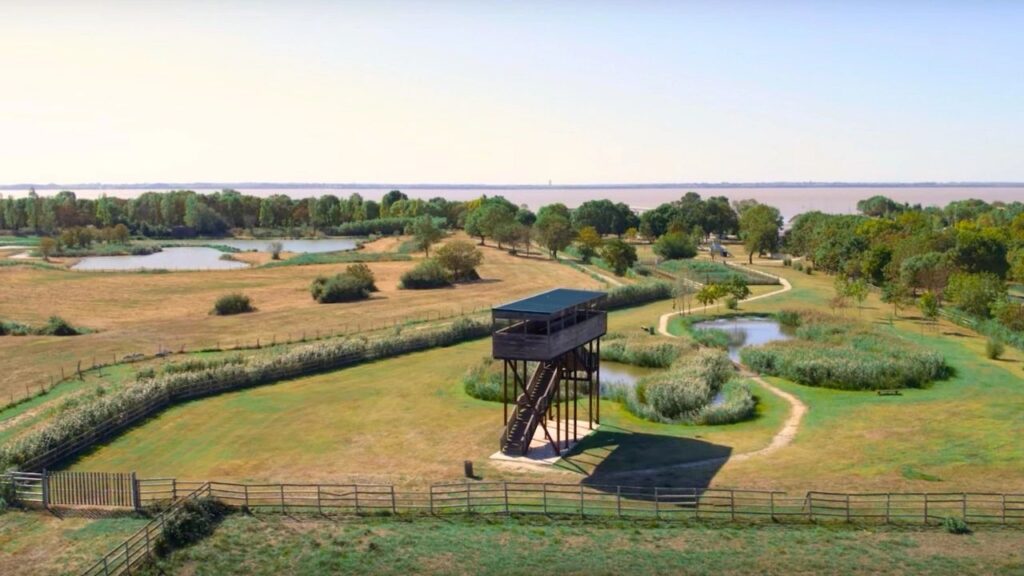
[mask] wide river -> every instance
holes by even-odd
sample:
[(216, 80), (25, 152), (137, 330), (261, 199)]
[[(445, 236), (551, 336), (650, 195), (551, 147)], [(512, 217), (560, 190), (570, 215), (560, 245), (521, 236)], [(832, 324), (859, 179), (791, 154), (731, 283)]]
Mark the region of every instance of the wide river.
[[(924, 186), (918, 187), (864, 186), (810, 187), (730, 187), (726, 186), (636, 187), (621, 188), (609, 187), (558, 187), (505, 188), (499, 187), (478, 188), (466, 187), (376, 187), (354, 188), (341, 186), (317, 188), (238, 188), (239, 192), (264, 197), (279, 193), (298, 198), (333, 194), (344, 197), (356, 191), (365, 198), (377, 200), (390, 189), (399, 188), (411, 197), (427, 199), (440, 196), (452, 200), (469, 200), (483, 195), (501, 195), (518, 204), (526, 204), (534, 209), (546, 204), (559, 201), (573, 208), (586, 200), (607, 198), (643, 210), (678, 199), (688, 191), (695, 191), (703, 197), (724, 196), (732, 200), (752, 198), (778, 207), (787, 219), (803, 212), (815, 210), (836, 213), (855, 213), (857, 201), (879, 194), (890, 197), (897, 201), (926, 205), (944, 205), (954, 200), (976, 198), (988, 201), (1003, 201), (1024, 200), (1024, 186)], [(84, 198), (96, 198), (102, 195), (130, 198), (145, 193), (145, 189), (121, 189), (113, 187), (104, 189), (75, 189), (76, 194)], [(53, 195), (57, 190), (38, 190), (40, 194)], [(193, 188), (207, 194), (215, 189)], [(24, 195), (25, 191), (17, 190), (14, 195)], [(13, 191), (4, 191), (5, 196)]]

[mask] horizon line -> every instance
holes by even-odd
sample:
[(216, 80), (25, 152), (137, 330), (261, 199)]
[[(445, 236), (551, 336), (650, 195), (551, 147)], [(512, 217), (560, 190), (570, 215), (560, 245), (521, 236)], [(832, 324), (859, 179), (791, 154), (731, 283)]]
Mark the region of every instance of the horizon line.
[(84, 189), (88, 190), (121, 189), (183, 190), (194, 189), (204, 190), (241, 188), (246, 189), (402, 189), (469, 189), (492, 190), (537, 189), (605, 189), (625, 188), (644, 189), (687, 188), (715, 189), (720, 188), (792, 188), (815, 187), (853, 188), (960, 187), (1024, 187), (1024, 181), (810, 181), (698, 182), (659, 182), (556, 184), (526, 184), (442, 183), (330, 182), (222, 181), (159, 182), (114, 183), (100, 182), (56, 183), (22, 183), (0, 184), (0, 190), (65, 190)]

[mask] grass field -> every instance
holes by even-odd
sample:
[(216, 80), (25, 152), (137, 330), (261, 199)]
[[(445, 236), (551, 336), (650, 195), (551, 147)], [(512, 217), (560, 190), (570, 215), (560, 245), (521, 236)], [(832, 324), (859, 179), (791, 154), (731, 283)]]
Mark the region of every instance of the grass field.
[(763, 525), (759, 527), (624, 523), (535, 518), (421, 519), (404, 521), (361, 519), (357, 520), (291, 519), (285, 517), (232, 515), (208, 539), (158, 562), (147, 574), (195, 575), (350, 574), (753, 574), (775, 575), (864, 573), (894, 575), (1020, 574), (1024, 570), (1019, 531), (1001, 530), (978, 532), (969, 536), (953, 536), (934, 529), (914, 529)]
[[(441, 290), (397, 290), (399, 276), (415, 262), (370, 262), (380, 290), (367, 301), (343, 304), (319, 305), (310, 298), (308, 287), (315, 276), (338, 273), (344, 264), (199, 272), (149, 273), (91, 273), (21, 266), (0, 266), (0, 318), (38, 325), (55, 313), (75, 325), (97, 330), (93, 334), (68, 338), (50, 337), (0, 337), (0, 402), (11, 395), (24, 396), (26, 386), (45, 384), (63, 368), (70, 373), (80, 360), (86, 366), (135, 352), (154, 353), (160, 346), (190, 349), (218, 345), (301, 337), (301, 333), (349, 331), (489, 306), (557, 286), (597, 288), (602, 284), (582, 273), (540, 257), (514, 257), (492, 247), (484, 247), (485, 261), (479, 269), (483, 281)], [(208, 312), (218, 295), (239, 290), (252, 297), (258, 312), (236, 316), (210, 316)]]
[(78, 574), (105, 553), (143, 526), (149, 520), (139, 517), (92, 518), (80, 517), (59, 517), (48, 512), (32, 511), (8, 511), (0, 514), (0, 574), (9, 575)]

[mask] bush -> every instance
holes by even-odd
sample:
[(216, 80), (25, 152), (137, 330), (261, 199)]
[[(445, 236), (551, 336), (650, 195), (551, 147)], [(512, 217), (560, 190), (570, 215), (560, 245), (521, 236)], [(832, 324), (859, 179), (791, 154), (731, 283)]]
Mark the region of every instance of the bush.
[(72, 336), (84, 333), (84, 331), (74, 327), (70, 323), (58, 316), (51, 316), (45, 326), (36, 330), (36, 333), (40, 335), (61, 336)]
[(728, 296), (725, 301), (726, 308), (730, 310), (734, 310), (738, 309), (738, 305), (739, 301), (735, 296)]
[(339, 274), (333, 277), (317, 277), (313, 282), (310, 289), (313, 299), (320, 303), (334, 303), (355, 301), (369, 298), (369, 291), (367, 287), (365, 278), (361, 278), (346, 274)]
[(454, 240), (442, 246), (436, 250), (435, 257), (437, 263), (450, 273), (451, 277), (454, 281), (465, 281), (478, 280), (479, 276), (475, 269), (483, 260), (483, 256), (479, 249), (471, 242), (460, 240)]
[(946, 531), (951, 534), (960, 535), (970, 534), (972, 531), (966, 522), (961, 518), (954, 516), (946, 516), (943, 521), (943, 526)]
[(684, 259), (696, 257), (697, 252), (697, 246), (693, 239), (689, 236), (680, 232), (671, 232), (663, 235), (654, 243), (653, 248), (654, 253), (666, 260)]
[(793, 265), (793, 261), (791, 257), (786, 255), (783, 259), (782, 263), (784, 267), (790, 267)]
[(801, 322), (801, 312), (794, 310), (781, 310), (774, 315), (780, 325), (794, 328), (800, 326)]
[(727, 331), (716, 328), (691, 328), (690, 332), (693, 337), (700, 345), (711, 348), (716, 348), (724, 350), (728, 348), (731, 339), (730, 335)]
[(797, 261), (793, 263), (792, 264), (792, 268), (797, 271), (803, 271), (804, 269), (804, 265), (802, 261)]
[(1002, 341), (993, 338), (989, 338), (986, 343), (986, 357), (993, 360), (998, 359), (1005, 353), (1005, 346)]
[[(368, 236), (372, 234), (383, 235), (399, 235), (404, 232), (407, 226), (411, 226), (416, 220), (411, 217), (396, 217), (392, 218), (382, 218), (345, 223), (334, 227), (329, 230), (331, 235), (348, 236)], [(435, 218), (435, 224), (439, 227), (444, 227), (445, 222), (443, 218)]]
[(757, 403), (748, 384), (737, 380), (730, 380), (723, 386), (721, 391), (713, 401), (703, 406), (694, 418), (694, 423), (702, 425), (718, 425), (734, 423), (750, 418), (754, 415)]
[(436, 260), (430, 259), (425, 259), (418, 264), (413, 268), (402, 275), (400, 287), (404, 289), (428, 289), (446, 287), (451, 285), (448, 273)]
[(346, 266), (346, 274), (362, 282), (365, 289), (370, 292), (376, 292), (378, 289), (375, 284), (375, 275), (368, 265), (364, 263), (357, 263)]
[(199, 541), (212, 534), (217, 525), (228, 512), (228, 506), (212, 498), (203, 498), (198, 500), (190, 500), (186, 502), (166, 519), (157, 548), (158, 555), (163, 556), (173, 550), (185, 547)]
[[(463, 378), (463, 389), (469, 396), (486, 401), (499, 402), (503, 401), (502, 378), (494, 369), (495, 360), (486, 356), (482, 361), (469, 369)], [(514, 389), (510, 395), (517, 396)]]
[(210, 312), (215, 315), (231, 315), (245, 313), (254, 311), (255, 309), (252, 305), (249, 297), (240, 293), (234, 293), (220, 296), (216, 301), (213, 310)]

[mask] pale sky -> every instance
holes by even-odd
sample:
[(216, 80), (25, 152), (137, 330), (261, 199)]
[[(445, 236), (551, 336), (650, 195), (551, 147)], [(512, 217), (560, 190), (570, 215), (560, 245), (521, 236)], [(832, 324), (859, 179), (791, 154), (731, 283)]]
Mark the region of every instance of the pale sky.
[(765, 2), (526, 1), (174, 2), (0, 0), (0, 183), (251, 181), (296, 182), (572, 183), (809, 181), (1024, 180), (1024, 3), (1011, 1)]

